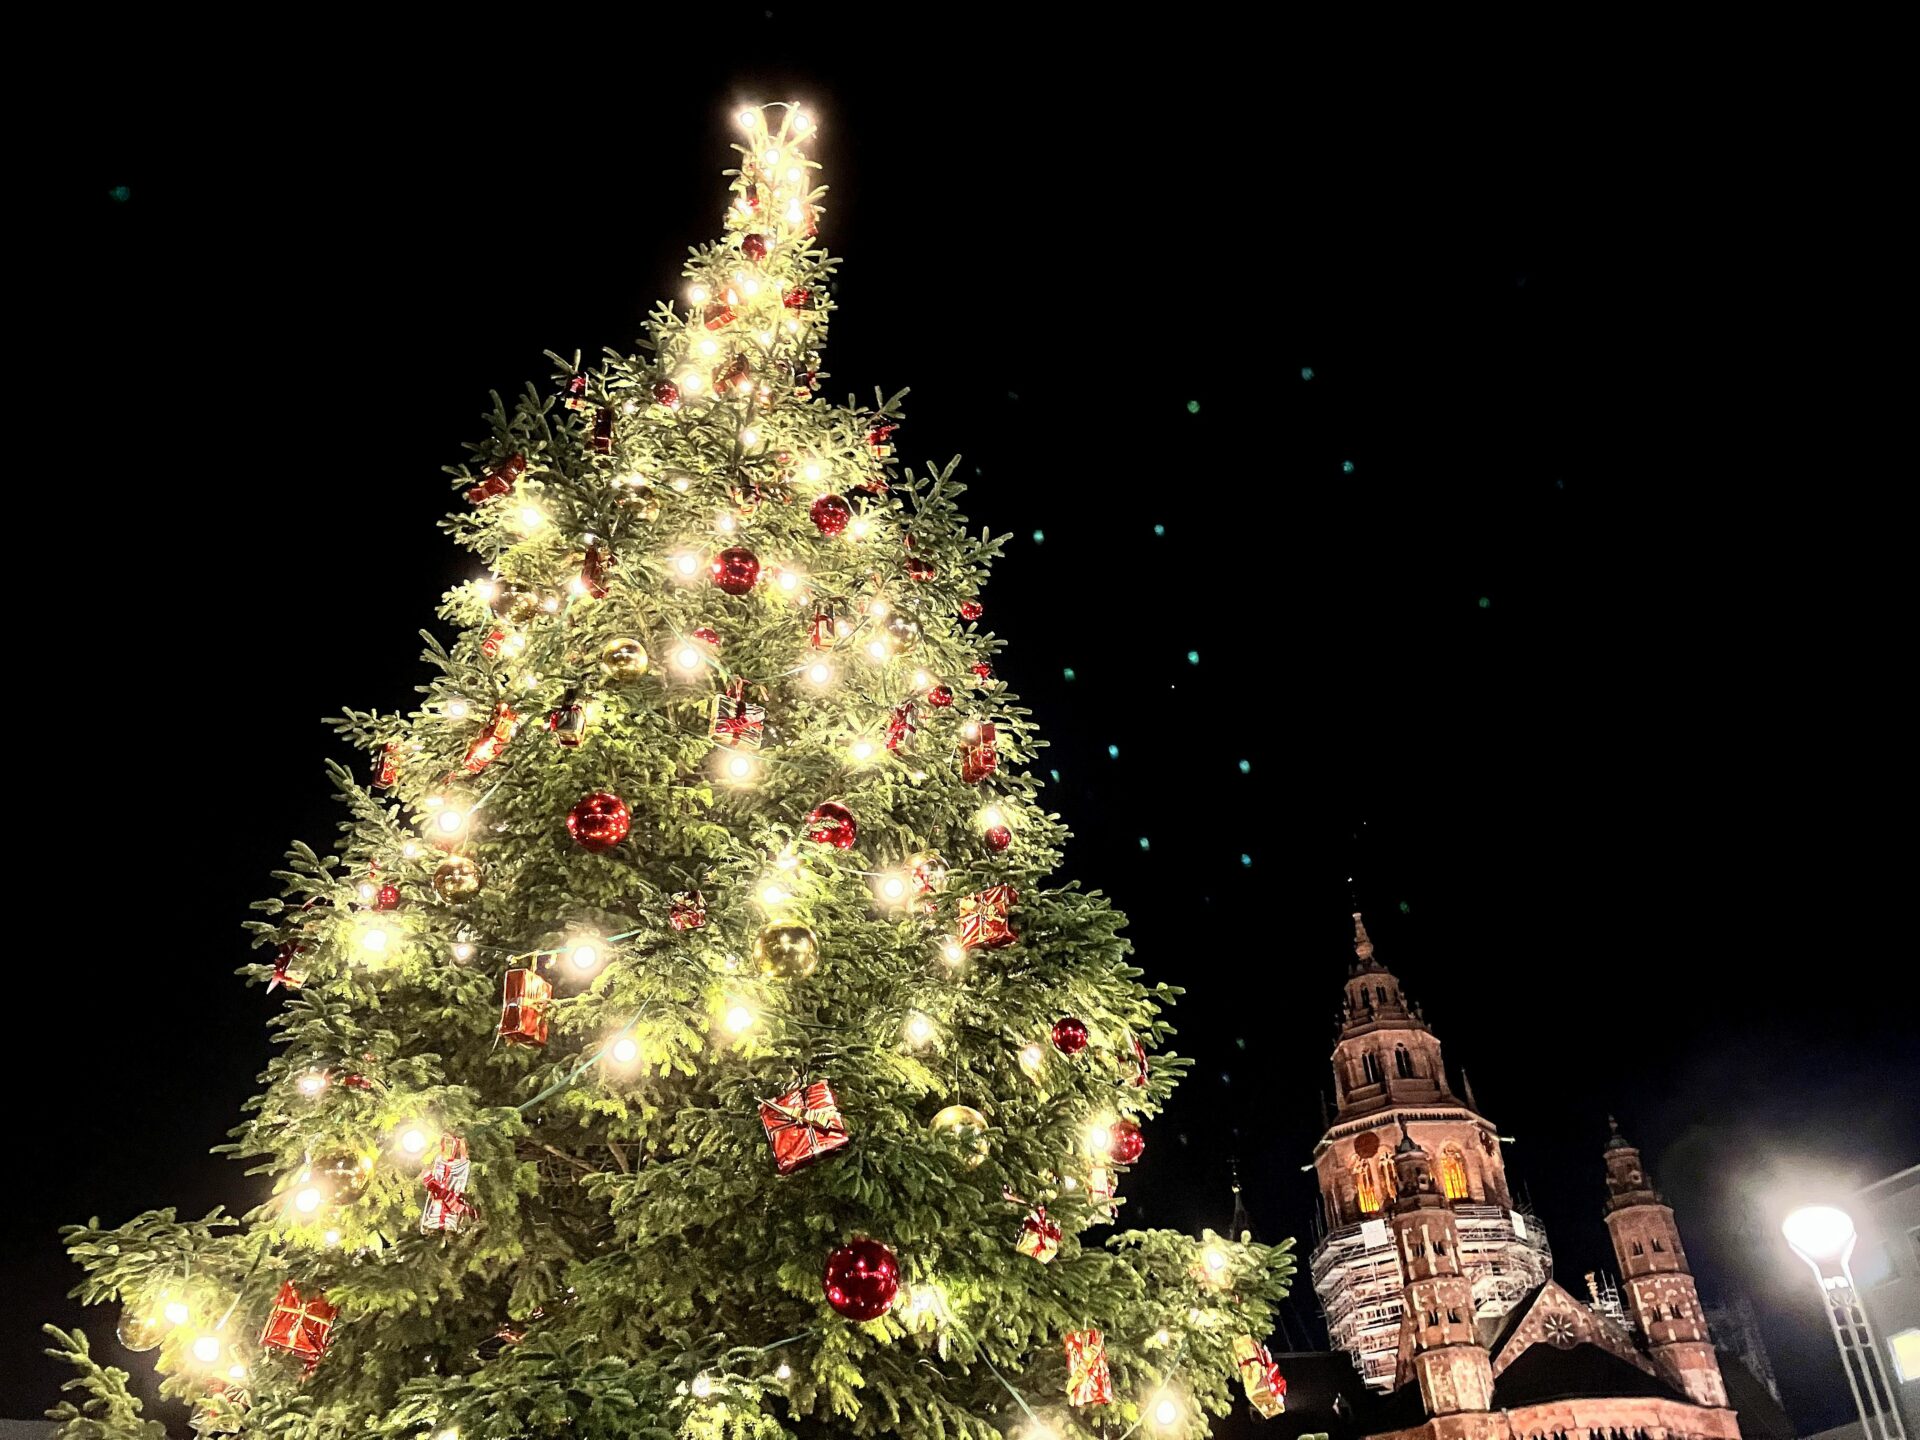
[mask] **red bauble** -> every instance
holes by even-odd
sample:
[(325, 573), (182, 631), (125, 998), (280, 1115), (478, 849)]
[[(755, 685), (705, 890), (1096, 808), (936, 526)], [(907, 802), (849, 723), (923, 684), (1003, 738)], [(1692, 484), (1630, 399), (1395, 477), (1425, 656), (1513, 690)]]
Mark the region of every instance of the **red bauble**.
[(917, 582), (929, 582), (936, 576), (936, 569), (932, 562), (921, 557), (915, 556), (908, 559), (906, 570), (910, 579)]
[(1071, 1056), (1082, 1052), (1089, 1043), (1089, 1028), (1078, 1018), (1069, 1016), (1058, 1020), (1053, 1026), (1051, 1032), (1052, 1043), (1064, 1054)]
[(846, 806), (838, 802), (827, 801), (814, 808), (808, 818), (807, 839), (843, 850), (851, 848), (857, 837), (857, 826), (854, 816)]
[(569, 813), (566, 822), (569, 833), (578, 844), (592, 853), (602, 853), (615, 847), (628, 835), (630, 828), (630, 814), (623, 800), (616, 795), (604, 791), (591, 793), (578, 802)]
[(710, 627), (704, 626), (694, 627), (691, 633), (691, 637), (708, 645), (717, 647), (720, 642), (720, 637), (717, 631)]
[(1124, 1164), (1130, 1164), (1136, 1161), (1144, 1151), (1144, 1137), (1139, 1125), (1133, 1120), (1124, 1118), (1115, 1121), (1109, 1128), (1109, 1154), (1114, 1161)]
[(982, 617), (984, 610), (983, 604), (977, 600), (969, 600), (962, 603), (959, 608), (960, 618), (965, 621), (975, 621)]
[(810, 291), (804, 287), (798, 287), (786, 293), (783, 299), (783, 305), (787, 308), (796, 309), (805, 308), (811, 301)]
[(928, 703), (937, 708), (950, 707), (954, 702), (954, 693), (950, 686), (942, 684), (933, 687), (927, 694)]
[(886, 1245), (870, 1239), (857, 1239), (834, 1250), (828, 1257), (822, 1279), (823, 1290), (828, 1302), (836, 1312), (850, 1319), (865, 1321), (878, 1318), (888, 1311), (898, 1291), (899, 1277), (896, 1257)]
[(989, 662), (983, 661), (974, 664), (971, 668), (972, 673), (981, 680), (990, 680), (993, 675), (993, 668)]
[(657, 403), (669, 409), (677, 409), (681, 402), (681, 394), (678, 386), (672, 380), (662, 379), (652, 386), (652, 396)]
[(1012, 833), (1009, 827), (1002, 825), (996, 825), (988, 828), (983, 835), (983, 840), (989, 850), (997, 853), (1006, 850), (1012, 842)]
[(390, 911), (399, 907), (402, 899), (401, 894), (397, 887), (389, 882), (378, 887), (373, 903), (373, 908), (377, 911)]
[(817, 499), (810, 508), (810, 517), (821, 533), (830, 536), (838, 536), (848, 527), (852, 514), (851, 506), (844, 498), (836, 494), (828, 494)]
[(766, 237), (756, 233), (749, 233), (742, 238), (740, 250), (746, 258), (757, 262), (765, 258), (769, 249)]
[(722, 591), (731, 595), (743, 595), (751, 591), (757, 579), (760, 567), (756, 554), (744, 547), (731, 547), (717, 553), (710, 562), (710, 571), (713, 581)]

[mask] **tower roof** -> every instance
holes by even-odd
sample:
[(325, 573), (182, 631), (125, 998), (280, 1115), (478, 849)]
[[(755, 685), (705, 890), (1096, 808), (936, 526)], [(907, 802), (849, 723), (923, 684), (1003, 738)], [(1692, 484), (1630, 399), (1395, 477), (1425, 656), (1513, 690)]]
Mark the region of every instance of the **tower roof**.
[(1609, 1114), (1608, 1121), (1611, 1133), (1609, 1138), (1603, 1147), (1604, 1151), (1614, 1151), (1635, 1149), (1631, 1142), (1620, 1132), (1617, 1120)]
[(1351, 974), (1370, 973), (1386, 973), (1386, 968), (1376, 957), (1374, 947), (1365, 927), (1362, 912), (1356, 911), (1352, 914), (1355, 930), (1354, 948), (1356, 958), (1350, 968)]

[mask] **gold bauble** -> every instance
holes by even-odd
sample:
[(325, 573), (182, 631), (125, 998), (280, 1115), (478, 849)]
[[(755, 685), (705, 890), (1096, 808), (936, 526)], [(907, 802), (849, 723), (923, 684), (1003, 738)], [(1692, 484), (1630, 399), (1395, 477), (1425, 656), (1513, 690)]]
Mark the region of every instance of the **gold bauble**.
[(167, 1326), (158, 1310), (145, 1312), (129, 1308), (123, 1312), (116, 1328), (116, 1337), (124, 1348), (137, 1353), (146, 1352), (158, 1346), (165, 1337)]
[(949, 1138), (957, 1144), (971, 1147), (971, 1151), (962, 1157), (967, 1169), (975, 1168), (983, 1162), (989, 1152), (989, 1142), (986, 1135), (988, 1124), (986, 1117), (975, 1108), (962, 1104), (953, 1104), (943, 1108), (932, 1119), (930, 1127), (934, 1134)]
[(884, 633), (895, 652), (904, 653), (913, 649), (920, 639), (920, 626), (904, 613), (893, 611), (886, 618), (883, 625)]
[(482, 874), (479, 866), (466, 856), (452, 855), (443, 860), (434, 872), (431, 883), (437, 894), (445, 901), (455, 902), (470, 898), (482, 889)]
[(307, 1168), (307, 1178), (323, 1188), (327, 1199), (336, 1204), (348, 1204), (358, 1199), (364, 1191), (372, 1171), (372, 1159), (351, 1151), (340, 1150), (325, 1153), (315, 1158)]
[(642, 643), (630, 636), (609, 640), (600, 653), (600, 665), (606, 675), (615, 680), (633, 680), (645, 674), (649, 666), (649, 657)]
[(773, 978), (786, 979), (803, 979), (813, 974), (818, 964), (818, 948), (814, 933), (806, 926), (795, 923), (774, 923), (762, 927), (754, 941), (753, 958), (763, 974)]
[(497, 583), (490, 606), (493, 614), (514, 623), (523, 623), (533, 618), (541, 608), (540, 597), (534, 592), (514, 583), (503, 581)]

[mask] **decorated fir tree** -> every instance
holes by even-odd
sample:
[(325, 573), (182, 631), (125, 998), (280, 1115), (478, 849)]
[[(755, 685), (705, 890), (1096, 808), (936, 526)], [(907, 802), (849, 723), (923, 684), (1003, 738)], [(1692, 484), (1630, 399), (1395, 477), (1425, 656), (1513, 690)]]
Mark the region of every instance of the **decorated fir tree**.
[[(823, 200), (798, 109), (746, 110), (724, 240), (691, 252), (686, 308), (658, 307), (645, 353), (562, 367), (559, 391), (499, 405), (458, 482), (451, 532), (490, 572), (446, 597), (455, 643), (428, 642), (433, 677), (411, 715), (348, 714), (340, 728), (373, 754), (371, 781), (335, 773), (349, 815), (333, 856), (297, 845), (253, 928), (272, 960), (245, 973), (287, 993), (264, 1086), (232, 1147), (271, 1192), (242, 1219), (178, 1220), (171, 1210), (68, 1232), (87, 1300), (121, 1305), (120, 1340), (148, 1350), (204, 1431), (298, 1437), (965, 1436), (1201, 1433), (1243, 1387), (1271, 1412), (1275, 1377), (1260, 1343), (1292, 1266), (1285, 1249), (1165, 1232), (1111, 1233), (1125, 1176), (1185, 1063), (1166, 1051), (1168, 987), (1145, 985), (1102, 895), (1049, 881), (1068, 835), (1027, 768), (1041, 742), (991, 666), (1000, 641), (982, 627), (981, 586), (1001, 541), (966, 532), (951, 467), (921, 478), (895, 467), (898, 400), (835, 407), (818, 399), (834, 264), (815, 241)], [(67, 1413), (70, 1435), (137, 1433), (122, 1377), (93, 1365), (78, 1345), (91, 1411)]]

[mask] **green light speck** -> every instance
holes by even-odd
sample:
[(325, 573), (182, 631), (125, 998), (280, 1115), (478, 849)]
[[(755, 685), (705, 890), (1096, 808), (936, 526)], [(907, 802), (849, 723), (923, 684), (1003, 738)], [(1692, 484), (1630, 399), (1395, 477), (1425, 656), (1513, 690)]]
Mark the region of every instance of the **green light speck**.
[(1150, 850), (1150, 842), (1148, 837), (1143, 836), (1139, 838), (1139, 846), (1142, 851), (1146, 851)]
[(1166, 533), (1166, 528), (1164, 524), (1155, 524), (1153, 527), (1153, 533), (1158, 537), (1164, 537)]
[(1478, 601), (1478, 608), (1485, 610), (1490, 608), (1491, 602), (1489, 597), (1485, 596), (1481, 596)]
[(1076, 673), (1074, 669), (1070, 667), (1063, 668), (1063, 678), (1070, 682), (1076, 680)]
[(1190, 650), (1186, 656), (1188, 663), (1192, 665), (1198, 665), (1200, 662), (1200, 656), (1198, 650)]
[(124, 184), (112, 186), (108, 192), (110, 198), (116, 202), (125, 203), (130, 199), (131, 192), (130, 187)]
[(1038, 544), (1044, 543), (1045, 535), (1043, 530), (1036, 529), (1032, 534), (1033, 543)]
[(1243, 759), (1238, 762), (1238, 770), (1244, 775), (1250, 773), (1251, 765), (1249, 760)]
[(1119, 755), (1119, 747), (1115, 744), (1110, 744), (1107, 749), (1110, 758), (1117, 760)]
[(1197, 414), (1200, 409), (1200, 403), (1196, 400), (1189, 400), (1185, 406), (1189, 414)]
[(1399, 912), (1403, 914), (1410, 914), (1410, 904), (1404, 900), (1398, 903)]
[(1354, 462), (1350, 460), (1342, 461), (1342, 471), (1346, 474), (1351, 474), (1355, 472), (1355, 466)]
[(1240, 862), (1243, 867), (1250, 867), (1253, 862), (1250, 854), (1243, 852), (1240, 856)]
[(1061, 774), (1059, 770), (1055, 769), (1051, 769), (1049, 773), (1053, 782), (1058, 783), (1061, 779)]
[(1304, 366), (1300, 372), (1300, 376), (1303, 381), (1309, 381), (1315, 378), (1315, 370), (1310, 366)]

